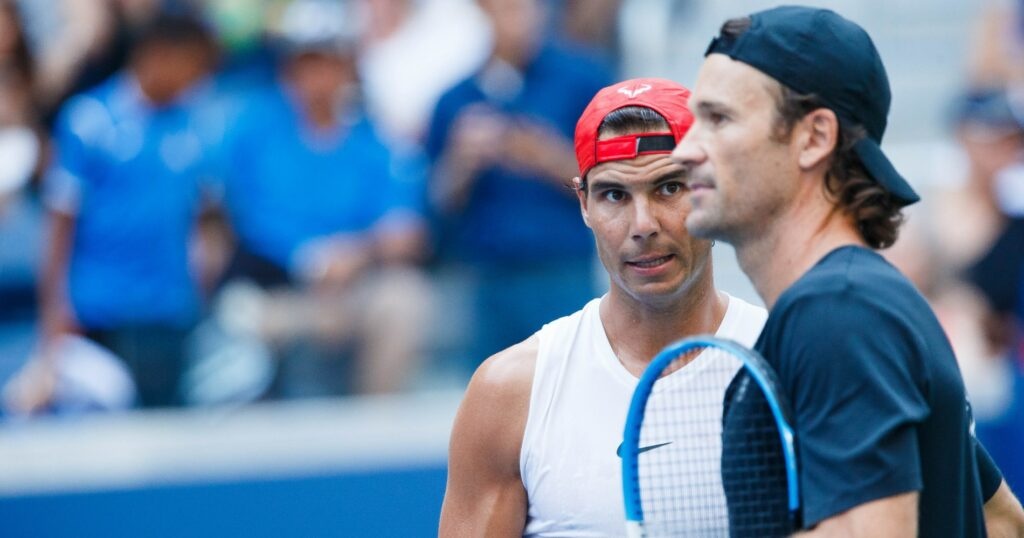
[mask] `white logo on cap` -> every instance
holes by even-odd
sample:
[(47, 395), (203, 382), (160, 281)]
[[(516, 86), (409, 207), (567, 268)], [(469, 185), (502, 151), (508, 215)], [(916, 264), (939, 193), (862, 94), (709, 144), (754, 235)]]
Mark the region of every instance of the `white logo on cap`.
[(648, 84), (643, 84), (639, 86), (635, 86), (631, 88), (621, 88), (616, 91), (623, 94), (631, 98), (633, 98), (653, 88)]

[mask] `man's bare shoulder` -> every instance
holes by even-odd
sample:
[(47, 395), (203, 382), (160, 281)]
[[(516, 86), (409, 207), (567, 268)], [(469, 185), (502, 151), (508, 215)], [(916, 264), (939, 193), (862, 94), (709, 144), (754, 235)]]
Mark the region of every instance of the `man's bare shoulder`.
[(528, 399), (532, 385), (539, 347), (539, 338), (534, 335), (527, 339), (495, 354), (482, 363), (474, 375), (470, 383), (471, 390), (475, 388), (488, 391), (493, 391), (505, 397), (521, 397), (525, 394)]
[(461, 411), (476, 420), (489, 420), (501, 416), (501, 423), (512, 431), (521, 431), (520, 425), (525, 425), (538, 349), (538, 338), (534, 336), (492, 356), (482, 363), (473, 376), (466, 392)]
[(479, 468), (490, 468), (505, 476), (518, 476), (519, 451), (528, 414), (531, 388), (538, 347), (536, 336), (504, 350), (487, 359), (477, 370), (470, 382), (456, 418), (452, 436), (451, 458), (461, 464), (481, 457), (487, 460)]
[(526, 517), (527, 498), (520, 474), (520, 451), (528, 412), (532, 380), (539, 346), (536, 336), (527, 340), (500, 352), (489, 358), (479, 367), (471, 380), (456, 417), (450, 442), (448, 484), (442, 510), (440, 536), (521, 536)]

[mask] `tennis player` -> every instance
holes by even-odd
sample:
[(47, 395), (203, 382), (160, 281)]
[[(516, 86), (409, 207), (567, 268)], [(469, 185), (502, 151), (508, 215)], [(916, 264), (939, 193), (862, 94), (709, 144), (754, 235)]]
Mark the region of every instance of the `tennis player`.
[[(766, 311), (715, 289), (712, 275), (711, 242), (690, 237), (681, 217), (690, 210), (679, 167), (668, 156), (693, 120), (686, 104), (689, 92), (680, 85), (660, 79), (636, 79), (605, 88), (594, 97), (578, 122), (574, 141), (581, 175), (574, 180), (583, 218), (593, 232), (600, 258), (611, 279), (609, 293), (588, 303), (581, 311), (546, 325), (532, 337), (491, 357), (475, 372), (457, 416), (451, 438), (449, 476), (440, 525), (440, 536), (614, 536), (623, 534), (624, 511), (621, 496), (619, 447), (628, 406), (639, 375), (662, 347), (679, 338), (699, 333), (712, 333), (752, 345), (763, 325)], [(717, 383), (719, 403), (736, 369), (712, 378), (695, 368), (685, 382), (706, 388)]]
[(803, 526), (814, 536), (985, 536), (987, 512), (993, 533), (1000, 524), (1012, 535), (1021, 535), (1021, 510), (990, 459), (971, 434), (972, 418), (953, 351), (929, 306), (907, 279), (875, 252), (894, 243), (902, 220), (901, 209), (919, 198), (879, 148), (891, 100), (885, 67), (865, 30), (830, 10), (783, 6), (727, 22), (708, 48), (690, 104), (696, 121), (672, 156), (685, 169), (692, 207), (685, 220), (693, 236), (727, 241), (736, 247), (740, 264), (769, 308), (770, 316), (756, 347), (775, 368), (794, 408), (803, 497)]

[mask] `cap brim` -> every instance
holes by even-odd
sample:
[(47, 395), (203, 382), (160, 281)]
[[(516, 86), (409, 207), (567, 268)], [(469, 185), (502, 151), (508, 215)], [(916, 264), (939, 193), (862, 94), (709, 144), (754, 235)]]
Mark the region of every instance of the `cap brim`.
[(855, 143), (854, 149), (868, 173), (887, 191), (904, 206), (918, 202), (920, 198), (910, 185), (897, 171), (876, 142), (869, 137), (865, 137)]

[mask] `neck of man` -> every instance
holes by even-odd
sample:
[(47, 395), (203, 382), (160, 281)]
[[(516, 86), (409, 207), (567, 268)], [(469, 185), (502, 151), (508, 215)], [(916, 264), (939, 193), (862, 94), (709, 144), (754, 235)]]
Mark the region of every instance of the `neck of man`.
[(715, 289), (709, 260), (700, 278), (691, 282), (688, 288), (678, 291), (674, 297), (650, 301), (634, 297), (614, 285), (600, 307), (600, 318), (615, 355), (629, 372), (639, 377), (656, 354), (668, 344), (685, 337), (700, 334), (712, 334), (717, 331), (724, 317), (728, 304), (728, 296)]
[(753, 234), (734, 243), (738, 261), (743, 271), (750, 279), (767, 308), (771, 310), (781, 294), (825, 256), (835, 249), (849, 245), (866, 246), (850, 216), (828, 198), (823, 187), (824, 181), (823, 177), (802, 183), (808, 186), (775, 217), (767, 220)]

